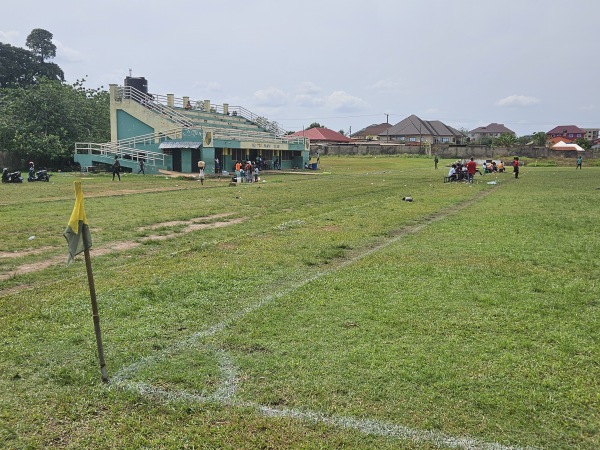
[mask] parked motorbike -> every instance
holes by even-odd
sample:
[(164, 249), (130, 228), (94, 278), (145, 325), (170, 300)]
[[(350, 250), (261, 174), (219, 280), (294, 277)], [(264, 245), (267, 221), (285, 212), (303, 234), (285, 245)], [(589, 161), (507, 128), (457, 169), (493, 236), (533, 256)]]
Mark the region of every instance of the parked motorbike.
[(13, 172), (9, 172), (7, 168), (4, 168), (2, 174), (2, 183), (22, 183), (23, 179), (21, 175), (21, 172), (17, 171)]
[(27, 180), (28, 182), (41, 181), (49, 182), (50, 175), (46, 170), (42, 170), (36, 171), (30, 170), (29, 173)]

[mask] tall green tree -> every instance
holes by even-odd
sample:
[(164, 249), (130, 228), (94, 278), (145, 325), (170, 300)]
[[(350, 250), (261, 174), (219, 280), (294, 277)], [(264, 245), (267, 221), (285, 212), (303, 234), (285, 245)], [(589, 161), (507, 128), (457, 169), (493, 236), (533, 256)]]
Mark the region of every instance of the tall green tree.
[(52, 80), (64, 81), (64, 74), (61, 68), (57, 64), (41, 62), (31, 51), (21, 48), (12, 46), (8, 44), (0, 43), (0, 88), (26, 86), (36, 83), (40, 78), (45, 77)]
[(72, 85), (42, 78), (36, 85), (7, 89), (0, 89), (0, 104), (4, 105), (0, 110), (0, 150), (8, 152), (11, 160), (20, 167), (25, 168), (27, 160), (34, 160), (39, 167), (63, 168), (72, 164), (75, 143), (80, 141), (91, 142), (104, 142), (110, 140), (109, 95), (107, 91), (100, 89), (89, 89), (84, 86), (84, 80), (79, 80)]
[(26, 39), (26, 45), (31, 51), (35, 55), (40, 58), (40, 61), (43, 62), (47, 59), (55, 58), (56, 54), (56, 47), (52, 42), (53, 34), (46, 30), (38, 28), (37, 29), (33, 29)]
[(317, 122), (313, 122), (315, 123), (311, 123), (306, 129), (317, 128), (324, 128), (324, 126)]
[(547, 143), (548, 138), (546, 132), (540, 131), (533, 134), (533, 141), (535, 146), (544, 147), (548, 144)]

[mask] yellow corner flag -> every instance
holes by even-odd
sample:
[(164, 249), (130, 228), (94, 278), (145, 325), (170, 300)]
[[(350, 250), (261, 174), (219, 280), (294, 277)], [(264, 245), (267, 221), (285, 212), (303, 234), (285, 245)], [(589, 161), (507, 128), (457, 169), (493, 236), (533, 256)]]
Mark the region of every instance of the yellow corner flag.
[(84, 198), (81, 186), (81, 181), (74, 181), (76, 197), (74, 208), (64, 234), (68, 244), (69, 254), (67, 264), (71, 263), (76, 255), (92, 246), (91, 236), (84, 208)]

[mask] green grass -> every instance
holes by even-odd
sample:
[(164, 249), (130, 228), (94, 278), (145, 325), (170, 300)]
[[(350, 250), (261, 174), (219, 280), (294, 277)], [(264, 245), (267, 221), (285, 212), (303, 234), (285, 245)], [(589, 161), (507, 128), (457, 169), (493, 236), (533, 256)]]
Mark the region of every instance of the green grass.
[[(83, 258), (67, 267), (63, 263), (0, 280), (0, 448), (447, 448), (458, 439), (476, 449), (492, 444), (518, 447), (595, 449), (600, 446), (600, 369), (598, 278), (600, 248), (597, 167), (576, 171), (570, 167), (524, 167), (517, 181), (509, 174), (477, 176), (475, 185), (442, 182), (446, 160), (437, 172), (429, 159), (393, 157), (322, 157), (319, 174), (264, 174), (264, 183), (228, 187), (226, 180), (207, 179), (204, 186), (192, 181), (128, 175), (114, 184), (107, 175), (86, 176), (83, 186), (94, 243), (92, 255), (110, 385), (101, 384)], [(0, 257), (0, 276), (21, 266), (67, 256), (63, 232), (74, 203), (73, 176), (56, 174), (50, 182), (0, 186), (1, 252), (28, 252), (19, 258)], [(215, 226), (187, 233), (185, 224), (164, 225), (172, 221), (188, 222), (203, 217)], [(127, 250), (94, 254), (116, 243), (130, 243)], [(172, 235), (169, 239), (146, 241), (148, 235)], [(414, 203), (401, 202), (402, 196), (413, 196)]]

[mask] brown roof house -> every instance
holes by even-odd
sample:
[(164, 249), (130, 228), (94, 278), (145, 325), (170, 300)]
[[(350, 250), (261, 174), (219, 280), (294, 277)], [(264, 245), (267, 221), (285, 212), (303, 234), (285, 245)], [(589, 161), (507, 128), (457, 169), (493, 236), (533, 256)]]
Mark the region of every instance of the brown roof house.
[(471, 141), (479, 141), (483, 138), (493, 138), (502, 136), (504, 134), (510, 134), (515, 135), (515, 132), (509, 129), (503, 124), (491, 123), (489, 125), (477, 128), (468, 132), (468, 136)]
[(393, 125), (386, 123), (382, 123), (380, 124), (373, 124), (355, 133), (350, 136), (353, 140), (367, 140), (365, 141), (380, 140), (380, 134), (385, 132), (389, 128)]
[(575, 140), (579, 138), (583, 138), (585, 135), (585, 131), (578, 127), (574, 125), (568, 125), (564, 126), (558, 126), (546, 133), (550, 138), (559, 137), (563, 137), (568, 138), (572, 140)]
[(310, 129), (299, 131), (285, 137), (306, 137), (310, 139), (311, 143), (346, 143), (351, 142), (351, 139), (339, 133), (327, 128), (310, 128)]
[(409, 145), (419, 145), (423, 143), (430, 144), (444, 143), (455, 144), (462, 144), (464, 139), (463, 134), (458, 130), (445, 124), (440, 121), (426, 121), (421, 119), (415, 115), (411, 115), (400, 122), (387, 129), (378, 135), (381, 141), (387, 140), (391, 142), (402, 143)]

